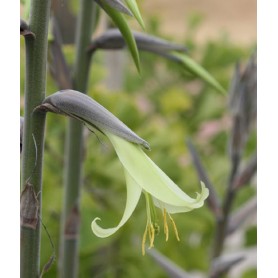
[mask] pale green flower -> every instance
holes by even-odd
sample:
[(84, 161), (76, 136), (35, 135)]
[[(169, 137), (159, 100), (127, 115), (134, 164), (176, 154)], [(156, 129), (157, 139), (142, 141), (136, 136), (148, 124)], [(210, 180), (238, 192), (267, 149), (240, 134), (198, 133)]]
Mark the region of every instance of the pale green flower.
[(70, 116), (75, 118), (97, 129), (106, 135), (110, 140), (123, 166), (126, 180), (127, 192), (127, 197), (126, 204), (123, 216), (118, 225), (112, 228), (103, 228), (98, 225), (100, 218), (95, 218), (92, 223), (91, 227), (95, 235), (104, 238), (112, 235), (122, 227), (132, 215), (140, 199), (141, 193), (145, 195), (147, 211), (147, 221), (142, 243), (142, 253), (145, 254), (145, 244), (147, 236), (149, 237), (150, 247), (154, 247), (154, 240), (155, 236), (159, 231), (159, 222), (156, 213), (155, 206), (161, 209), (164, 225), (164, 231), (167, 242), (169, 233), (167, 221), (167, 215), (173, 227), (177, 240), (179, 240), (178, 232), (175, 223), (170, 214), (187, 212), (202, 206), (209, 193), (205, 185), (201, 182), (201, 193), (197, 193), (196, 199), (192, 198), (182, 191), (143, 151), (142, 147), (149, 149), (148, 143), (137, 135), (106, 109), (89, 97), (79, 92), (71, 90), (64, 90), (56, 93), (46, 98), (36, 110), (43, 111), (49, 111)]
[(103, 228), (98, 225), (99, 218), (95, 218), (91, 226), (94, 233), (99, 237), (107, 237), (113, 234), (125, 224), (132, 214), (136, 207), (142, 192), (143, 192), (146, 198), (147, 210), (147, 223), (143, 238), (142, 247), (143, 255), (145, 251), (144, 247), (147, 235), (149, 235), (150, 247), (153, 247), (155, 234), (159, 231), (159, 225), (155, 210), (154, 205), (161, 209), (164, 222), (164, 233), (168, 241), (168, 234), (167, 215), (173, 225), (176, 237), (179, 240), (177, 229), (175, 223), (169, 214), (176, 213), (187, 212), (202, 206), (209, 193), (208, 190), (202, 182), (201, 185), (201, 193), (197, 193), (196, 199), (190, 197), (179, 188), (143, 151), (140, 146), (136, 145), (106, 131), (104, 131), (112, 143), (123, 166), (126, 179), (127, 193), (127, 199), (124, 213), (122, 219), (116, 227), (110, 228)]

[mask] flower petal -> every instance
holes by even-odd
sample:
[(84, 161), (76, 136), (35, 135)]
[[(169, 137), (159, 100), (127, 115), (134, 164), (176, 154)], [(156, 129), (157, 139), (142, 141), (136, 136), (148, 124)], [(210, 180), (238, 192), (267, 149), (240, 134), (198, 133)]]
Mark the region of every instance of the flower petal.
[(206, 198), (207, 198), (208, 194), (208, 190), (205, 186), (203, 182), (201, 182), (201, 187), (202, 189), (201, 194), (197, 192), (196, 191), (197, 195), (195, 206), (190, 205), (192, 206), (189, 207), (185, 206), (176, 206), (168, 204), (169, 203), (162, 202), (159, 200), (153, 197), (154, 203), (156, 206), (162, 209), (166, 209), (167, 212), (172, 214), (177, 213), (189, 212), (190, 211), (196, 208), (203, 206), (203, 203)]
[(128, 142), (125, 140), (106, 131), (105, 133), (111, 141), (124, 168), (142, 189), (150, 193), (154, 197), (160, 201), (173, 207), (171, 208), (173, 209), (181, 206), (180, 211), (188, 211), (202, 206), (204, 201), (208, 196), (208, 190), (203, 184), (201, 193), (195, 198), (197, 199), (192, 198), (185, 193), (162, 171), (143, 151), (139, 146)]
[(101, 219), (99, 218), (95, 218), (92, 223), (91, 226), (93, 233), (97, 236), (103, 238), (111, 236), (113, 234), (121, 228), (127, 221), (128, 220), (135, 209), (141, 195), (142, 190), (136, 183), (128, 173), (129, 172), (125, 172), (127, 187), (127, 198), (125, 210), (122, 218), (120, 222), (116, 227), (110, 228), (105, 228), (107, 229), (100, 227), (96, 222)]

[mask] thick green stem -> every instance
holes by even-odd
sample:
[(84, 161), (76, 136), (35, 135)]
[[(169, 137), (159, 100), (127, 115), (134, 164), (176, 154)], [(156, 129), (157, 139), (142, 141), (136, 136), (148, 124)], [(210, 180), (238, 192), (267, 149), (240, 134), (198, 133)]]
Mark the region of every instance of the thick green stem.
[(25, 36), (26, 46), (26, 67), (24, 121), (22, 165), (22, 183), (21, 206), (21, 246), (20, 250), (21, 278), (30, 278), (39, 276), (40, 262), (40, 224), (39, 217), (41, 210), (42, 182), (42, 170), (44, 142), (45, 114), (37, 113), (33, 113), (34, 108), (40, 105), (45, 96), (46, 78), (46, 66), (48, 25), (51, 0), (45, 0), (43, 1), (32, 1), (31, 6), (30, 21), (29, 23), (31, 32), (35, 33), (35, 38), (31, 36)]
[[(77, 277), (78, 269), (78, 248), (79, 234), (80, 218), (79, 214), (80, 208), (81, 183), (82, 175), (83, 153), (83, 125), (79, 122), (70, 118), (67, 135), (65, 162), (65, 188), (63, 209), (62, 216), (62, 221), (60, 253), (60, 277), (66, 278)], [(87, 51), (91, 38), (95, 23), (96, 15), (96, 5), (94, 1), (90, 0), (82, 0), (80, 3), (80, 8), (78, 17), (76, 39), (76, 57), (73, 75), (74, 89), (75, 89), (86, 94), (88, 84), (90, 65), (90, 57)]]

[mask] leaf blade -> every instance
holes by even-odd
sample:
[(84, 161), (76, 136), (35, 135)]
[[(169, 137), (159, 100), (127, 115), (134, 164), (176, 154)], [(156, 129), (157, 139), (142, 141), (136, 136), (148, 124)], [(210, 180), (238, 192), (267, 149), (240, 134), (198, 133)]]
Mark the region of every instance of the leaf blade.
[(145, 30), (145, 25), (139, 9), (137, 4), (135, 0), (125, 0), (126, 3), (128, 7), (131, 11), (133, 15), (136, 19), (138, 23), (139, 23), (143, 30)]
[(123, 15), (112, 8), (105, 3), (102, 3), (102, 7), (112, 20), (119, 29), (125, 40), (130, 52), (136, 67), (139, 73), (140, 73), (140, 61), (138, 49), (133, 35), (128, 25), (126, 20)]
[(103, 3), (105, 3), (112, 8), (122, 13), (124, 13), (130, 16), (132, 16), (132, 12), (119, 0), (95, 0), (96, 4), (97, 2), (103, 9)]
[(212, 75), (205, 69), (191, 58), (188, 55), (175, 52), (172, 54), (177, 57), (185, 68), (186, 69), (195, 75), (199, 77), (213, 87), (218, 91), (225, 95), (226, 91)]

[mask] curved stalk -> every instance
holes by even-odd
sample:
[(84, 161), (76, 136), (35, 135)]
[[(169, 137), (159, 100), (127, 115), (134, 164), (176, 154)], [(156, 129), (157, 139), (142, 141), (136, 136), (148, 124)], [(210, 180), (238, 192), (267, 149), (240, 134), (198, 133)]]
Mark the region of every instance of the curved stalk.
[[(65, 155), (65, 187), (63, 209), (62, 216), (60, 246), (60, 277), (77, 277), (78, 269), (78, 247), (79, 237), (80, 217), (79, 213), (80, 209), (81, 181), (82, 177), (83, 151), (83, 125), (75, 119), (70, 119), (68, 124)], [(76, 57), (73, 74), (74, 89), (86, 93), (88, 84), (90, 65), (90, 58), (87, 49), (90, 43), (92, 33), (94, 29), (96, 17), (96, 5), (94, 1), (90, 0), (82, 0), (80, 3), (80, 8), (78, 17), (76, 39)]]
[(20, 256), (21, 278), (31, 278), (39, 276), (40, 262), (40, 224), (38, 220), (41, 211), (42, 173), (44, 139), (45, 113), (33, 113), (34, 108), (41, 104), (45, 97), (46, 77), (47, 38), (48, 32), (48, 25), (51, 0), (44, 1), (32, 1), (29, 26), (31, 32), (35, 34), (35, 37), (31, 36), (25, 36), (26, 48), (26, 69), (25, 92), (25, 107), (23, 141), (22, 168), (22, 173), (21, 214), (21, 241)]

